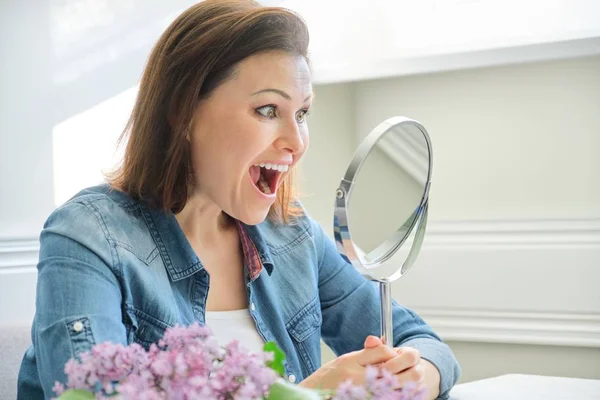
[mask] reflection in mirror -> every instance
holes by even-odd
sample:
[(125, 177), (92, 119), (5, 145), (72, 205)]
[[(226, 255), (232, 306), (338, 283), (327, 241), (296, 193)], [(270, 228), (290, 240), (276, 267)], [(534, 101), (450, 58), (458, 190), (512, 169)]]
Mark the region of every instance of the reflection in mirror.
[[(381, 252), (373, 252), (377, 247), (393, 236), (404, 225), (404, 234), (398, 237), (399, 240), (405, 239), (406, 233), (412, 224), (415, 211), (421, 204), (429, 174), (430, 153), (426, 137), (415, 124), (402, 124), (387, 131), (377, 142), (365, 159), (355, 179), (348, 205), (348, 224), (351, 228), (352, 241), (365, 253), (366, 261), (376, 261)], [(402, 266), (397, 263), (398, 257), (368, 271), (378, 278), (389, 277)]]

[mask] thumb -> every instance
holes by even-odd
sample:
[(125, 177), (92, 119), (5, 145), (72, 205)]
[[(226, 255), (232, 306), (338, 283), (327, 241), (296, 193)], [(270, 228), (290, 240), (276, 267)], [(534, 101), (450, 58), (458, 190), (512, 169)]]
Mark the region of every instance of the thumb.
[(376, 347), (379, 345), (383, 344), (383, 343), (380, 338), (377, 337), (372, 335), (369, 335), (366, 339), (364, 343), (365, 350), (366, 349)]

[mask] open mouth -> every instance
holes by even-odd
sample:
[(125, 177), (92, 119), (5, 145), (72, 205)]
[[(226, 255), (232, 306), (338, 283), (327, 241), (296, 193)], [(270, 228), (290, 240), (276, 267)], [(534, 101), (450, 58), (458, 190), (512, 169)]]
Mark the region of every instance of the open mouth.
[(280, 177), (287, 170), (287, 166), (266, 164), (263, 167), (262, 164), (250, 167), (249, 171), (251, 179), (260, 192), (269, 195), (276, 193)]

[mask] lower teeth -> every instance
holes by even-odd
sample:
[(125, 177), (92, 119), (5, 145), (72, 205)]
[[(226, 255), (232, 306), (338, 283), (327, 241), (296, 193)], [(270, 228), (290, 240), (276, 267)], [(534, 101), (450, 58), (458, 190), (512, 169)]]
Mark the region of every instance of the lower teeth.
[(267, 183), (263, 180), (262, 175), (259, 181), (258, 180), (258, 185), (262, 192), (266, 194), (271, 194), (271, 191)]

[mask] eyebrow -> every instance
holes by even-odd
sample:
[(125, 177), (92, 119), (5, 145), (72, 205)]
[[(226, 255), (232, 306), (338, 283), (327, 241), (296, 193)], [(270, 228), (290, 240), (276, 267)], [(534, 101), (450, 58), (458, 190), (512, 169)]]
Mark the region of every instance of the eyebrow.
[[(252, 96), (256, 95), (261, 93), (270, 92), (278, 94), (287, 100), (291, 100), (291, 96), (290, 96), (285, 92), (281, 90), (272, 88), (270, 88), (266, 89), (260, 90), (252, 94)], [(304, 99), (304, 103), (305, 102), (312, 98), (313, 94), (312, 93)]]

